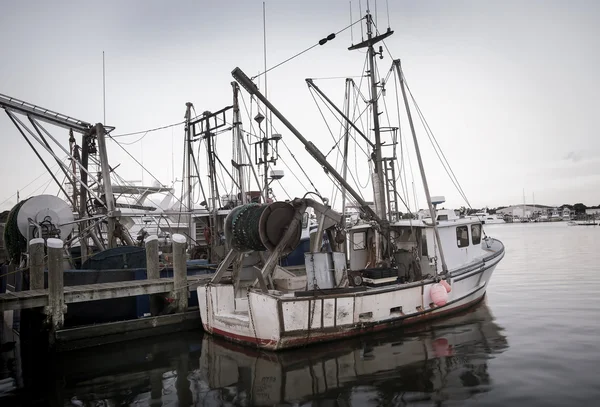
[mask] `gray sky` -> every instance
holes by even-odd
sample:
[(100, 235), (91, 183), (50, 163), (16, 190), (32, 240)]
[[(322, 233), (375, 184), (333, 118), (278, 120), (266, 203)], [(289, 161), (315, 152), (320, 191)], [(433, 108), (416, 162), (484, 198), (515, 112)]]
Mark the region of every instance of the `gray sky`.
[[(600, 59), (600, 2), (591, 1), (389, 1), (389, 19), (395, 34), (385, 42), (395, 58), (401, 58), (409, 85), (473, 207), (522, 204), (524, 188), (527, 201), (550, 205), (580, 202), (590, 205), (600, 205), (600, 142), (595, 132), (599, 88), (596, 76)], [(55, 1), (1, 2), (0, 92), (93, 123), (102, 122), (102, 50), (106, 53), (106, 124), (116, 126), (115, 134), (139, 131), (182, 121), (186, 102), (193, 102), (197, 113), (217, 110), (231, 103), (231, 72), (237, 65), (251, 76), (263, 70), (263, 36), (262, 1)], [(352, 40), (348, 29), (331, 42), (316, 48), (267, 74), (269, 98), (309, 140), (326, 152), (334, 144), (303, 79), (360, 75), (365, 54), (346, 51)], [(277, 1), (266, 1), (267, 63), (269, 67), (316, 43), (319, 39), (350, 24), (349, 1)], [(0, 206), (4, 210), (16, 202), (15, 191), (21, 189), (21, 198), (34, 194), (57, 192), (46, 174), (24, 187), (46, 171), (5, 114), (1, 114), (0, 123), (3, 157), (1, 161)], [(181, 176), (183, 130), (181, 126), (147, 134), (142, 141), (126, 146), (164, 185)], [(432, 195), (445, 195), (448, 207), (465, 205), (441, 167), (421, 126), (416, 123)], [(323, 195), (331, 195), (331, 184), (318, 166), (280, 122), (274, 124)], [(152, 181), (113, 141), (108, 142), (111, 165), (121, 164), (117, 172), (126, 180)], [(340, 106), (343, 100), (344, 84), (342, 79), (317, 82)], [(284, 189), (292, 196), (302, 196), (305, 191), (282, 163), (276, 167), (286, 170)], [(377, 1), (377, 23), (381, 31), (387, 29), (386, 1)], [(411, 142), (411, 159), (421, 208), (425, 205)], [(307, 187), (308, 183), (282, 146), (280, 155)], [(367, 183), (367, 167), (363, 162), (356, 171), (360, 183)], [(384, 75), (392, 61), (388, 55), (377, 63)], [(353, 20), (359, 18), (358, 0), (352, 0)], [(287, 197), (277, 183), (273, 189), (279, 199)], [(360, 30), (357, 24), (352, 32), (354, 43), (358, 42)], [(67, 143), (67, 132), (58, 129), (54, 133)], [(131, 144), (141, 135), (118, 139)], [(226, 135), (221, 147), (226, 150), (232, 139)], [(365, 198), (371, 199), (371, 185), (364, 189)], [(334, 135), (339, 135), (339, 125), (332, 121)], [(375, 13), (375, 2), (370, 0), (371, 12)], [(393, 93), (393, 84), (388, 83), (388, 93)]]

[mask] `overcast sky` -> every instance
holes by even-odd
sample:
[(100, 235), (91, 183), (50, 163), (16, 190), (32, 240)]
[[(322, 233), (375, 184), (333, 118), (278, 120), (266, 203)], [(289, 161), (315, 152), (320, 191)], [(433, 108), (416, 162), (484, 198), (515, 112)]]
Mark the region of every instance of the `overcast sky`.
[[(474, 207), (522, 204), (524, 189), (527, 202), (551, 205), (581, 202), (591, 206), (600, 204), (600, 143), (597, 133), (600, 51), (600, 1), (444, 1), (379, 1), (376, 16), (379, 30), (386, 30), (389, 21), (395, 33), (385, 42), (394, 58), (400, 58), (410, 87), (468, 199)], [(193, 102), (196, 112), (214, 111), (231, 104), (231, 72), (237, 65), (250, 76), (263, 71), (263, 1), (59, 1), (3, 1), (0, 17), (0, 92), (92, 123), (103, 122), (102, 85), (102, 51), (106, 56), (106, 124), (117, 127), (113, 134), (136, 132), (183, 121), (186, 102)], [(268, 73), (268, 97), (305, 136), (327, 153), (334, 142), (307, 88), (305, 78), (360, 76), (365, 54), (346, 49), (362, 35), (358, 25), (323, 46), (314, 49)], [(350, 1), (300, 1), (266, 0), (267, 67), (276, 64), (350, 24)], [(0, 189), (1, 210), (15, 205), (17, 189), (21, 197), (57, 191), (42, 165), (4, 113), (0, 117), (2, 151)], [(164, 185), (181, 178), (183, 129), (179, 126), (146, 134), (119, 138), (126, 148)], [(442, 168), (413, 111), (432, 195), (445, 195), (447, 208), (466, 205)], [(273, 124), (322, 194), (331, 196), (331, 183), (293, 135), (277, 120)], [(282, 186), (273, 184), (278, 199), (302, 195), (310, 185), (284, 147), (280, 146), (281, 161), (276, 168), (287, 171)], [(152, 181), (112, 140), (108, 142), (110, 162), (124, 179)], [(343, 102), (344, 79), (316, 81), (340, 107)], [(351, 164), (351, 170), (364, 187), (368, 178), (365, 158), (358, 149), (357, 165)], [(408, 145), (420, 207), (425, 203), (411, 141)], [(388, 55), (377, 63), (384, 76), (392, 61)], [(53, 128), (53, 134), (67, 144), (67, 131)], [(352, 19), (359, 18), (359, 0), (352, 0)], [(332, 132), (339, 137), (340, 125), (332, 119)], [(226, 136), (219, 149), (230, 148), (231, 138)], [(367, 199), (372, 199), (371, 184), (362, 190)], [(386, 97), (392, 100), (393, 84), (388, 82)], [(250, 130), (248, 118), (244, 118), (245, 129)], [(371, 11), (375, 14), (375, 2), (370, 0)], [(306, 188), (290, 173), (291, 168)]]

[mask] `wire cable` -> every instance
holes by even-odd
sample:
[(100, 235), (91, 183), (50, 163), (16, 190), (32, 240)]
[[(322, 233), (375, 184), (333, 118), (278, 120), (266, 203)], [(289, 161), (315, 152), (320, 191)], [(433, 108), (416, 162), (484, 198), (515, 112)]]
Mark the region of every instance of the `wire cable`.
[(263, 72), (256, 75), (251, 78), (252, 80), (265, 74), (276, 68), (305, 53), (309, 51), (319, 45), (323, 45), (327, 42), (334, 39), (337, 35), (346, 30), (350, 28), (364, 19), (364, 16), (362, 18), (349, 25), (335, 33), (327, 35), (329, 36), (320, 40), (315, 44), (304, 50), (294, 55), (272, 67)]

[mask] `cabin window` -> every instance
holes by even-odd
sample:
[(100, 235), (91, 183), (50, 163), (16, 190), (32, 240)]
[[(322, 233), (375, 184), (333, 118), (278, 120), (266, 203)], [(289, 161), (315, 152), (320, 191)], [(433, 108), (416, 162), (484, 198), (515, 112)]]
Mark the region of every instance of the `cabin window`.
[(353, 234), (353, 240), (352, 238), (353, 244), (353, 250), (357, 251), (360, 250), (365, 250), (366, 248), (366, 232), (356, 232), (354, 233)]
[(457, 244), (459, 248), (461, 247), (465, 247), (469, 245), (468, 228), (467, 226), (460, 226), (456, 228), (457, 240)]
[(442, 214), (444, 215), (438, 215), (438, 216), (437, 220), (440, 221), (447, 221), (448, 219), (448, 215), (446, 214)]
[(475, 224), (471, 226), (472, 243), (475, 245), (480, 244), (481, 240), (481, 225), (479, 224)]

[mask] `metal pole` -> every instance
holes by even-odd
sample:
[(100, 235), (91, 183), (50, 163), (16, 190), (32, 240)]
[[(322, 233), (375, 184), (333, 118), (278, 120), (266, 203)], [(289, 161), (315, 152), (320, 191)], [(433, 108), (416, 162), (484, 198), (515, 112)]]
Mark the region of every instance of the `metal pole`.
[[(347, 172), (347, 159), (348, 153), (349, 131), (350, 121), (346, 120), (345, 132), (344, 139), (343, 156), (343, 160), (342, 177), (346, 180)], [(345, 188), (342, 188), (342, 227), (346, 227), (346, 218), (345, 214), (346, 206), (346, 192)], [(350, 89), (351, 79), (347, 77), (346, 82), (346, 102), (345, 109), (349, 114), (350, 108)], [(343, 246), (343, 251), (346, 252), (346, 245)]]
[(239, 86), (236, 81), (231, 83), (233, 90), (233, 111), (234, 139), (236, 144), (237, 158), (240, 161), (237, 167), (238, 171), (239, 185), (241, 197), (241, 203), (244, 204), (247, 202), (246, 195), (245, 184), (244, 167), (241, 148), (243, 140), (240, 127), (241, 125), (238, 96), (239, 92)]
[(103, 124), (97, 122), (96, 127), (96, 134), (100, 159), (102, 176), (103, 180), (105, 200), (107, 208), (108, 231), (107, 234), (108, 243), (107, 245), (109, 249), (115, 247), (115, 237), (114, 235), (118, 214), (115, 210), (115, 204), (110, 176), (110, 169), (109, 165), (105, 139), (105, 130)]
[[(268, 140), (266, 131), (268, 130), (268, 125), (266, 125), (265, 128), (265, 132), (263, 138), (263, 154), (264, 176), (264, 188), (265, 204), (266, 202), (267, 204), (269, 195), (268, 190), (268, 164), (267, 160), (268, 154)], [(260, 123), (259, 125), (259, 130), (260, 128)]]
[(206, 122), (206, 127), (205, 136), (207, 143), (207, 152), (210, 170), (210, 191), (212, 203), (212, 207), (210, 208), (212, 224), (211, 231), (211, 240), (210, 244), (211, 248), (210, 257), (211, 261), (216, 261), (216, 248), (219, 229), (218, 220), (218, 207), (219, 199), (218, 195), (217, 178), (215, 160), (215, 156), (212, 136), (210, 132), (210, 118), (207, 117)]
[(83, 221), (77, 225), (80, 232), (81, 262), (81, 265), (88, 259), (88, 241), (81, 231), (86, 230), (89, 222), (82, 220), (86, 218), (87, 210), (87, 186), (88, 174), (87, 172), (89, 156), (89, 146), (87, 140), (89, 136), (85, 134), (82, 135), (81, 158), (81, 163), (77, 163), (87, 170), (80, 173), (80, 183), (81, 187), (79, 192), (80, 196), (79, 209), (79, 218)]
[(429, 209), (432, 219), (433, 228), (438, 244), (442, 266), (443, 273), (446, 274), (448, 270), (443, 250), (443, 246), (440, 237), (434, 208), (432, 203), (427, 181), (422, 160), (410, 109), (405, 88), (405, 84), (400, 63), (400, 60), (395, 60), (394, 65), (397, 71), (401, 87), (404, 102), (410, 126), (420, 171)]
[[(373, 108), (374, 131), (375, 137), (375, 145), (374, 150), (375, 162), (376, 186), (374, 183), (374, 197), (376, 209), (381, 219), (387, 218), (385, 199), (385, 190), (383, 182), (381, 146), (381, 141), (379, 123), (377, 88), (377, 84), (375, 74), (375, 65), (374, 63), (375, 55), (372, 43), (369, 43), (368, 50), (371, 86), (371, 100)], [(367, 16), (367, 33), (369, 42), (372, 38), (372, 18), (369, 13)]]
[(190, 102), (186, 102), (186, 125), (185, 129), (186, 137), (186, 165), (187, 191), (187, 206), (190, 213), (188, 219), (188, 238), (191, 244), (193, 233), (193, 227), (192, 223), (193, 216), (192, 212), (193, 208), (192, 197), (191, 169), (192, 150), (191, 141), (191, 127), (190, 123), (191, 117), (191, 107), (194, 105)]

